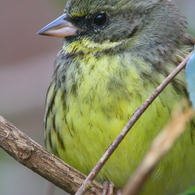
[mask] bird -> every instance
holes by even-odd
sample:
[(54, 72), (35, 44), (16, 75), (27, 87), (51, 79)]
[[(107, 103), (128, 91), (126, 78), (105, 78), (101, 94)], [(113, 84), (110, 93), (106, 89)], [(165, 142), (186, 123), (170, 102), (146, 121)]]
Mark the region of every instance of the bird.
[[(54, 72), (47, 92), (44, 122), (44, 132), (46, 148), (64, 161), (85, 174), (89, 173), (135, 111), (149, 96), (155, 89), (169, 74), (193, 49), (195, 42), (193, 37), (186, 33), (187, 25), (186, 18), (171, 0), (103, 0), (68, 0), (61, 16), (41, 29), (37, 34), (62, 38), (63, 42), (54, 64)], [(104, 166), (95, 179), (100, 182), (110, 181), (118, 188), (123, 188), (126, 182), (139, 164), (149, 147), (153, 139), (168, 122), (171, 118), (171, 112), (180, 101), (185, 98), (189, 101), (185, 79), (185, 72), (181, 71), (162, 92), (140, 118)], [(169, 195), (179, 194), (195, 183), (195, 147), (193, 130), (195, 119), (189, 123), (184, 134), (178, 140), (172, 149), (159, 164), (149, 177), (140, 193), (146, 195)]]

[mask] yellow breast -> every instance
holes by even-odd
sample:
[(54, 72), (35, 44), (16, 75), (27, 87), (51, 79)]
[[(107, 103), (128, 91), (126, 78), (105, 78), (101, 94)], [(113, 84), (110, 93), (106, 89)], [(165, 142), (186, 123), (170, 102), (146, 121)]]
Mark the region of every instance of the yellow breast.
[[(112, 55), (106, 53), (99, 56), (86, 52), (86, 55), (77, 55), (71, 58), (70, 63), (66, 63), (60, 62), (49, 89), (46, 102), (45, 131), (47, 148), (66, 162), (86, 174), (90, 171), (104, 152), (126, 123), (134, 112), (148, 97), (163, 80), (167, 76), (158, 72), (149, 64), (141, 59), (137, 56), (131, 56), (129, 52)], [(170, 112), (174, 107), (184, 96), (184, 92), (180, 91), (171, 83), (160, 95), (139, 120), (132, 129), (126, 138), (106, 164), (98, 176), (98, 181), (108, 180), (112, 181), (117, 187), (122, 187), (139, 163), (155, 135), (160, 131), (170, 118)], [(183, 170), (183, 167), (192, 165), (195, 158), (195, 146), (192, 144), (189, 129), (176, 145), (170, 153), (163, 161), (148, 181), (144, 194), (172, 194), (189, 186), (195, 178), (195, 167)], [(175, 67), (171, 63), (167, 66), (168, 72)], [(182, 74), (176, 78), (182, 83), (183, 76)]]

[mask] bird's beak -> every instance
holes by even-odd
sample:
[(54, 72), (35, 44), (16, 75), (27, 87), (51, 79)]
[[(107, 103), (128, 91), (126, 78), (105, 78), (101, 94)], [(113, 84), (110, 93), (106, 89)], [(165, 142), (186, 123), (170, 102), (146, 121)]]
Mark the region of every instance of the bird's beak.
[(64, 37), (73, 36), (77, 35), (77, 33), (78, 29), (72, 24), (68, 15), (66, 14), (64, 14), (49, 24), (47, 25), (37, 32), (37, 34), (42, 35), (57, 37), (63, 38)]

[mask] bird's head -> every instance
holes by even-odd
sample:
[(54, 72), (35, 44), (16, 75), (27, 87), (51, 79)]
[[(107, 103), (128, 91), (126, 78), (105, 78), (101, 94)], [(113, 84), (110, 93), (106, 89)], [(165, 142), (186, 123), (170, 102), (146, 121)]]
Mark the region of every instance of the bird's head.
[(130, 48), (142, 47), (147, 50), (151, 45), (168, 43), (175, 41), (184, 34), (186, 24), (186, 20), (173, 3), (169, 0), (93, 0), (69, 0), (66, 5), (64, 10), (64, 14), (40, 30), (38, 34), (65, 38), (66, 41), (70, 43), (76, 40), (82, 40), (84, 39), (94, 43), (98, 47), (103, 47), (104, 43), (109, 48), (124, 44), (128, 42)]

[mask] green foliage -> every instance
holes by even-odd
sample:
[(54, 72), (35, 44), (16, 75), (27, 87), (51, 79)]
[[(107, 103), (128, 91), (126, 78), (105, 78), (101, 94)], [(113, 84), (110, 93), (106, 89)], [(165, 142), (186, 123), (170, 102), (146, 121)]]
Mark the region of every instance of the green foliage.
[(195, 195), (195, 186), (191, 188), (186, 191), (183, 195)]

